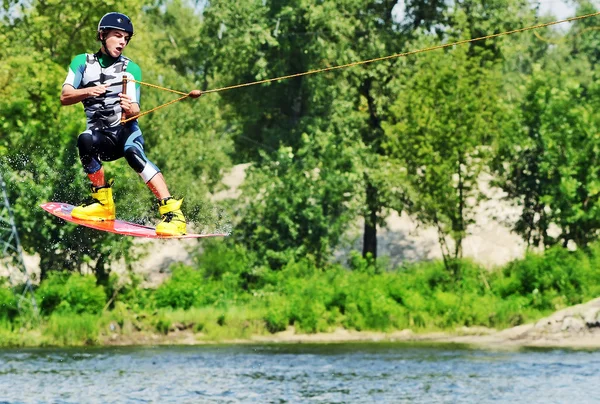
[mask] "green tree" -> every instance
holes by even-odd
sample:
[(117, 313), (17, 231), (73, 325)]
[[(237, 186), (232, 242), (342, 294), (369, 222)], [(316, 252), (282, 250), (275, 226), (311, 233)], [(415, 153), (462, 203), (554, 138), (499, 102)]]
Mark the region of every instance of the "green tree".
[[(223, 99), (235, 115), (229, 119), (239, 125), (235, 134), (237, 157), (243, 161), (253, 160), (260, 166), (265, 155), (269, 160), (277, 159), (272, 154), (281, 147), (291, 147), (295, 152), (301, 147), (301, 134), (308, 133), (311, 137), (318, 133), (337, 137), (342, 135), (351, 140), (345, 144), (361, 154), (362, 164), (353, 167), (360, 172), (362, 188), (355, 188), (354, 198), (363, 198), (361, 214), (365, 217), (364, 253), (376, 256), (376, 233), (378, 224), (382, 224), (385, 206), (400, 206), (387, 187), (391, 176), (385, 173), (386, 161), (381, 144), (383, 133), (381, 126), (390, 98), (388, 83), (395, 76), (394, 62), (383, 62), (369, 67), (333, 73), (308, 76), (223, 93)], [(341, 3), (324, 2), (316, 4), (308, 0), (249, 2), (212, 3), (204, 12), (206, 24), (201, 48), (211, 62), (206, 70), (224, 85), (249, 82), (377, 57), (398, 51), (403, 36), (392, 16), (395, 1), (369, 2), (346, 0)], [(335, 116), (347, 116), (347, 126), (331, 124)], [(326, 185), (343, 189), (345, 185), (341, 182)]]
[[(499, 143), (499, 155), (502, 163), (496, 165), (502, 187), (513, 200), (517, 200), (523, 209), (515, 229), (529, 245), (540, 245), (548, 246), (559, 243), (566, 247), (570, 239), (580, 246), (585, 246), (592, 240), (596, 239), (600, 223), (598, 212), (600, 177), (597, 169), (599, 144), (597, 137), (599, 121), (594, 112), (598, 106), (599, 83), (586, 61), (582, 60), (557, 59), (560, 55), (549, 55), (548, 59), (536, 67), (525, 88), (525, 98), (520, 107), (521, 130), (513, 132)], [(553, 225), (557, 227), (557, 235), (551, 231)]]
[(288, 147), (280, 149), (276, 158), (258, 168), (250, 168), (244, 191), (243, 219), (238, 228), (240, 236), (245, 238), (244, 242), (274, 269), (279, 269), (291, 260), (298, 260), (305, 256), (312, 256), (319, 267), (327, 263), (351, 220), (355, 217), (358, 207), (353, 199), (356, 186), (361, 182), (354, 165), (361, 164), (356, 155), (350, 152), (351, 148), (343, 144), (348, 141), (325, 133), (316, 132), (313, 136), (306, 134), (301, 139), (303, 143), (297, 150)]
[[(579, 21), (573, 25), (565, 37), (568, 41), (566, 44), (569, 48), (572, 56), (580, 55), (585, 56), (589, 61), (593, 70), (600, 61), (600, 30), (599, 32), (596, 18), (587, 18)], [(580, 1), (576, 10), (575, 15), (585, 15), (594, 13), (598, 11), (596, 7), (591, 3), (587, 1)]]
[[(594, 67), (597, 62), (597, 48), (598, 34), (591, 19), (586, 19), (574, 24), (567, 33), (545, 32), (521, 59), (527, 61), (527, 69), (520, 69), (525, 75), (516, 76), (512, 83), (519, 92), (513, 91), (509, 95), (517, 106), (516, 123), (499, 141), (493, 167), (499, 180), (498, 184), (522, 211), (515, 229), (529, 245), (537, 246), (566, 245), (571, 241), (580, 246), (585, 246), (592, 240), (596, 239), (598, 226), (597, 199), (598, 177), (595, 169), (598, 144), (596, 137), (598, 121), (593, 112), (597, 109), (598, 79)], [(597, 11), (588, 3), (582, 3), (577, 12), (579, 16)]]
[[(364, 219), (363, 238), (363, 256), (377, 257), (377, 228), (384, 224), (386, 208), (402, 209), (402, 199), (393, 191), (395, 182), (388, 172), (387, 158), (383, 143), (385, 138), (382, 124), (387, 118), (388, 106), (395, 97), (395, 87), (389, 85), (398, 72), (399, 59), (351, 68), (341, 73), (334, 79), (342, 82), (337, 86), (348, 86), (349, 90), (337, 96), (345, 96), (353, 105), (352, 112), (358, 125), (352, 125), (354, 141), (363, 145), (362, 152), (364, 164), (358, 169), (362, 172), (364, 189), (355, 197), (364, 197), (362, 215)], [(383, 56), (400, 52), (407, 36), (401, 29), (399, 22), (394, 20), (393, 13), (397, 1), (364, 2), (355, 0), (346, 0), (338, 3), (325, 2), (309, 8), (313, 30), (320, 29), (327, 33), (324, 38), (314, 43), (315, 53), (323, 55), (327, 64), (344, 64)]]
[[(131, 249), (134, 240), (70, 225), (51, 217), (39, 208), (39, 203), (51, 200), (79, 203), (88, 195), (87, 182), (78, 159), (76, 138), (86, 125), (81, 106), (60, 107), (59, 95), (69, 61), (77, 54), (96, 51), (100, 46), (95, 37), (97, 22), (104, 13), (118, 8), (133, 18), (137, 34), (125, 53), (140, 63), (148, 81), (182, 89), (191, 89), (197, 86), (202, 72), (193, 69), (193, 59), (184, 53), (167, 52), (173, 33), (164, 27), (199, 26), (199, 18), (191, 13), (192, 9), (177, 2), (169, 2), (165, 8), (154, 4), (142, 9), (141, 2), (132, 0), (124, 3), (57, 2), (37, 1), (20, 5), (21, 9), (2, 20), (0, 75), (0, 155), (24, 248), (30, 253), (40, 254), (43, 279), (50, 270), (77, 270), (88, 265), (95, 271), (100, 282), (105, 283), (112, 264), (122, 258), (129, 264), (136, 260)], [(217, 192), (220, 177), (230, 164), (226, 155), (230, 142), (215, 101), (208, 100), (201, 109), (188, 102), (165, 111), (167, 116), (157, 113), (141, 122), (148, 141), (148, 153), (165, 171), (174, 192), (185, 197), (190, 211), (198, 216), (209, 192)], [(107, 164), (107, 173), (111, 176), (118, 172), (115, 193), (120, 217), (141, 222), (155, 222), (158, 215), (150, 193), (138, 176), (122, 161)], [(164, 102), (164, 94), (143, 89), (143, 105), (149, 108)], [(185, 39), (185, 30), (180, 28), (174, 34), (180, 39)], [(175, 60), (180, 60), (180, 66), (172, 67)], [(70, 29), (57, 29), (57, 23)], [(156, 53), (147, 51), (156, 47)]]
[(138, 15), (143, 2), (139, 0), (128, 0), (121, 2), (110, 0), (99, 3), (91, 0), (75, 1), (71, 0), (61, 1), (53, 1), (35, 0), (31, 2), (18, 2), (20, 10), (12, 14), (17, 16), (12, 18), (9, 24), (10, 30), (11, 46), (8, 51), (13, 54), (25, 54), (27, 49), (34, 49), (45, 57), (61, 65), (67, 66), (75, 54), (97, 50), (96, 39), (96, 33), (98, 21), (104, 14), (112, 11), (119, 10), (133, 17)]
[(420, 222), (436, 227), (446, 267), (454, 273), (458, 272), (458, 261), (462, 256), (462, 243), (474, 218), (475, 209), (482, 196), (477, 183), (489, 159), (489, 145), (499, 131), (503, 108), (500, 96), (499, 69), (490, 62), (483, 63), (481, 57), (471, 56), (468, 47), (458, 47), (447, 51), (424, 54), (406, 67), (404, 76), (399, 79), (400, 86), (398, 99), (391, 108), (392, 119), (385, 125), (388, 142), (387, 147), (406, 169), (406, 181), (410, 203), (409, 213), (414, 214)]

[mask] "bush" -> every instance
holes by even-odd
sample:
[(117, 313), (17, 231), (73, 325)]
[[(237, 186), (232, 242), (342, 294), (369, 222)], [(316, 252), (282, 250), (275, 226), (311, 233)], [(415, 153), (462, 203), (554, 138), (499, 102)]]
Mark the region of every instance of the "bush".
[(406, 309), (397, 303), (387, 292), (385, 281), (389, 277), (379, 276), (374, 277), (360, 276), (353, 275), (351, 283), (351, 287), (346, 298), (348, 314), (345, 324), (359, 329), (366, 329), (387, 330), (392, 328), (405, 327), (408, 323)]
[(0, 286), (0, 320), (13, 320), (19, 314), (17, 297), (15, 295), (12, 290), (1, 285)]
[(98, 317), (90, 314), (81, 314), (74, 316), (67, 313), (60, 313), (58, 312), (51, 315), (45, 328), (44, 333), (49, 339), (49, 345), (56, 345), (72, 346), (81, 345), (93, 345), (97, 343), (99, 334)]
[(167, 335), (171, 326), (171, 321), (167, 318), (163, 316), (160, 316), (157, 320), (156, 318), (155, 326), (156, 330), (162, 334)]
[(184, 309), (188, 309), (194, 305), (198, 297), (202, 292), (202, 288), (205, 281), (202, 273), (187, 266), (183, 265), (177, 265), (173, 267), (171, 278), (159, 286), (154, 295), (156, 306), (160, 308), (167, 307)]
[(44, 314), (50, 314), (58, 307), (61, 302), (64, 288), (69, 276), (68, 272), (50, 272), (47, 279), (42, 282), (36, 292), (36, 299), (39, 303), (40, 311)]
[(36, 293), (36, 297), (39, 302), (41, 310), (43, 314), (50, 314), (55, 311), (60, 312), (79, 313), (88, 313), (93, 314), (100, 313), (106, 303), (106, 294), (101, 286), (96, 285), (95, 277), (91, 276), (84, 276), (79, 274), (57, 273), (50, 273), (49, 278), (42, 282)]
[(173, 267), (172, 277), (158, 287), (154, 294), (154, 300), (157, 308), (188, 309), (192, 307), (202, 307), (207, 305), (226, 306), (230, 303), (243, 303), (248, 301), (248, 294), (241, 290), (239, 278), (236, 274), (228, 273), (222, 274), (219, 281), (207, 279), (202, 271), (194, 269), (184, 265), (180, 264)]
[(492, 289), (502, 297), (507, 298), (511, 296), (529, 296), (533, 306), (540, 310), (555, 310), (565, 306), (581, 303), (585, 298), (595, 297), (587, 295), (588, 283), (594, 278), (593, 274), (598, 272), (598, 268), (591, 265), (590, 258), (587, 254), (581, 251), (572, 252), (560, 247), (554, 247), (547, 250), (543, 255), (530, 253), (523, 259), (514, 261), (508, 264), (492, 284)]
[(111, 306), (111, 310), (118, 302), (125, 304), (130, 309), (138, 311), (147, 308), (151, 305), (151, 296), (155, 290), (146, 289), (141, 287), (142, 279), (140, 275), (130, 272), (128, 279), (124, 281), (117, 276), (116, 274), (112, 273), (109, 278), (107, 289), (107, 296), (114, 296)]
[(286, 292), (289, 302), (289, 311), (290, 321), (294, 323), (300, 330), (310, 332), (326, 331), (328, 325), (326, 320), (327, 306), (331, 300), (333, 295), (333, 288), (326, 281), (325, 276), (315, 276), (306, 279), (298, 278), (289, 280), (286, 286)]
[(204, 252), (195, 259), (199, 269), (203, 272), (206, 278), (216, 280), (221, 280), (224, 274), (234, 274), (239, 278), (241, 287), (246, 290), (252, 287), (261, 286), (261, 278), (260, 274), (253, 270), (257, 260), (255, 254), (250, 252), (240, 245), (230, 245), (224, 242), (213, 242), (206, 244)]

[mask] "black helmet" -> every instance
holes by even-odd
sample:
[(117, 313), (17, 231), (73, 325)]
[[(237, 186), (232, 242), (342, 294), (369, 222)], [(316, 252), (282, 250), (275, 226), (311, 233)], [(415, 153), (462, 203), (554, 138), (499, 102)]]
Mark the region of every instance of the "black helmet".
[(131, 20), (126, 15), (119, 13), (115, 12), (111, 12), (104, 15), (101, 19), (98, 26), (98, 32), (111, 29), (116, 29), (124, 31), (128, 33), (133, 37), (134, 29)]

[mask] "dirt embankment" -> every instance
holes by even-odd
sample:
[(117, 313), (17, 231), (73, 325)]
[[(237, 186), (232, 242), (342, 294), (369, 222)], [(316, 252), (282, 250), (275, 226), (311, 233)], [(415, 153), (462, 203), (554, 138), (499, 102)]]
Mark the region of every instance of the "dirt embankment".
[(255, 340), (274, 342), (326, 342), (349, 341), (402, 341), (456, 343), (492, 348), (531, 347), (555, 347), (600, 349), (600, 297), (589, 302), (571, 307), (558, 311), (550, 316), (533, 323), (499, 331), (482, 327), (464, 328), (458, 329), (451, 333), (440, 333), (416, 334), (409, 330), (404, 330), (386, 334), (382, 333), (356, 332), (344, 330), (339, 330), (329, 334), (297, 335), (291, 330), (272, 336), (255, 338)]
[(178, 324), (174, 324), (166, 335), (159, 334), (137, 333), (126, 335), (113, 334), (102, 337), (100, 343), (104, 345), (191, 345), (214, 344), (299, 343), (385, 342), (454, 343), (494, 349), (513, 349), (523, 347), (557, 347), (577, 349), (600, 349), (600, 297), (589, 302), (564, 309), (534, 323), (499, 331), (483, 327), (461, 328), (453, 332), (415, 333), (410, 330), (395, 331), (390, 333), (374, 332), (363, 332), (341, 329), (328, 333), (300, 334), (292, 327), (285, 331), (276, 334), (255, 336), (247, 339), (223, 340), (216, 341), (206, 340), (202, 333), (195, 333)]
[(482, 336), (460, 336), (451, 338), (451, 342), (460, 342), (491, 346), (495, 345), (506, 346), (553, 347), (580, 348), (591, 348), (600, 349), (600, 297), (589, 302), (564, 309), (556, 312), (550, 316), (540, 320), (535, 323), (523, 325)]

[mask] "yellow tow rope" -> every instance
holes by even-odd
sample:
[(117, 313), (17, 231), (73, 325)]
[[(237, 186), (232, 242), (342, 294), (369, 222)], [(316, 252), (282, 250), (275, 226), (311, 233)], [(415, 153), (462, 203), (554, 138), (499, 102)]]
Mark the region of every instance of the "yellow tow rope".
[(181, 97), (131, 117), (122, 120), (123, 124), (189, 97), (197, 98), (202, 94), (213, 93), (256, 85), (325, 72), (392, 59), (446, 48), (475, 42), (523, 32), (537, 29), (559, 24), (576, 21), (600, 15), (600, 12), (589, 14), (541, 24), (484, 36), (426, 48), (360, 61), (293, 74), (267, 79), (203, 91), (195, 90), (188, 93), (178, 91), (124, 77), (124, 81), (130, 81), (158, 89), (180, 94)]

